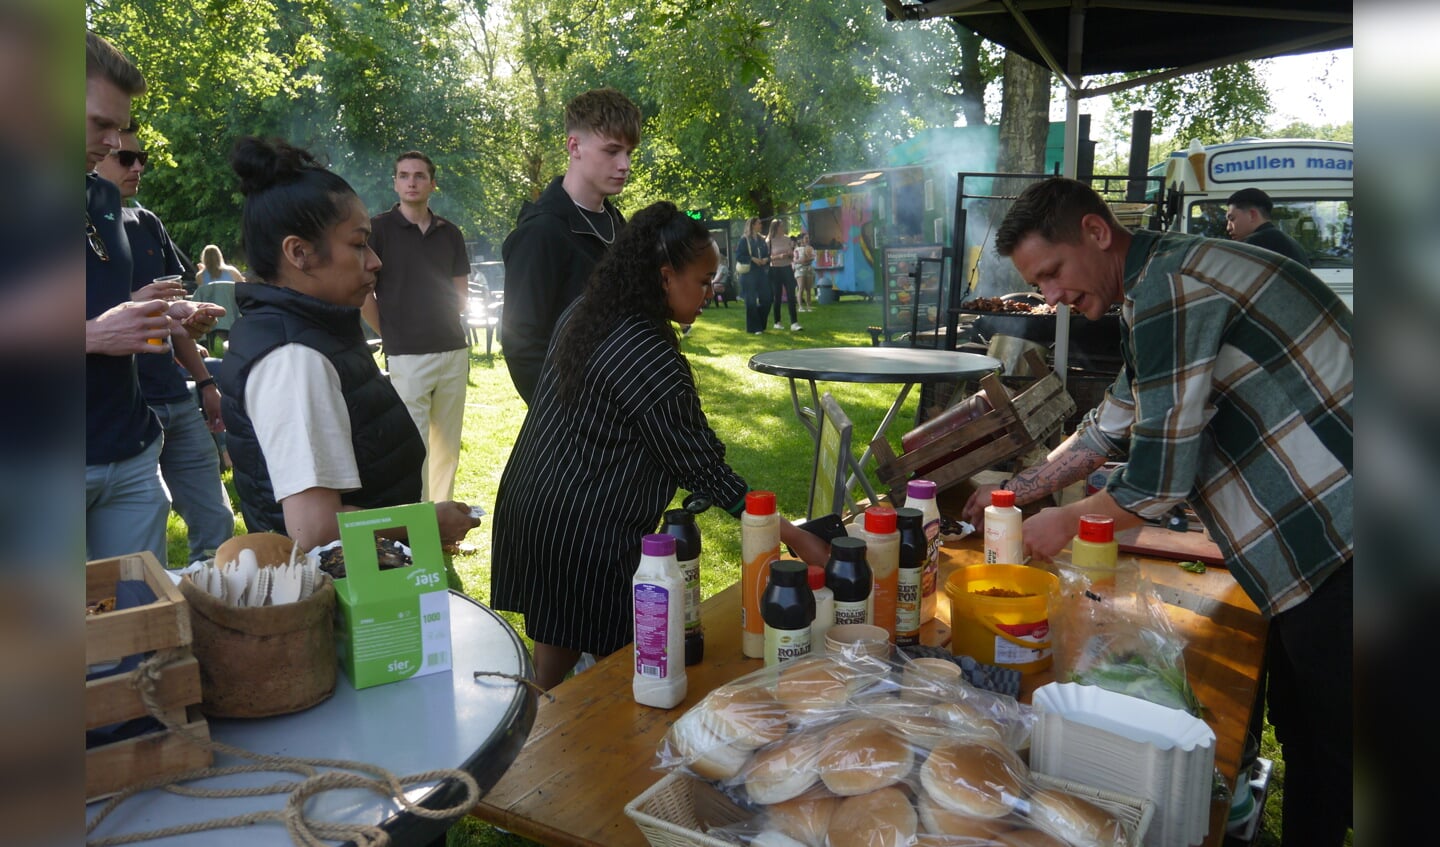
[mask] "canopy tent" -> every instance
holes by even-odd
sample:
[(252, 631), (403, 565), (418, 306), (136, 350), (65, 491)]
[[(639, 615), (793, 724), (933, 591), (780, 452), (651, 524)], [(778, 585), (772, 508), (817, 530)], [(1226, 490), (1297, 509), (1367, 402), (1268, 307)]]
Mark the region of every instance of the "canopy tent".
[[(1247, 0), (1243, 3), (1187, 0), (883, 0), (889, 20), (914, 20), (953, 17), (984, 38), (1046, 66), (1060, 79), (1067, 92), (1064, 175), (1076, 175), (1080, 100), (1238, 62), (1280, 56), (1340, 49), (1353, 46), (1353, 0)], [(1068, 353), (1069, 309), (1062, 304), (1057, 310), (1055, 365), (1062, 381), (1065, 377)], [(1084, 78), (1090, 74), (1155, 71), (1148, 75), (1108, 86), (1084, 88)]]

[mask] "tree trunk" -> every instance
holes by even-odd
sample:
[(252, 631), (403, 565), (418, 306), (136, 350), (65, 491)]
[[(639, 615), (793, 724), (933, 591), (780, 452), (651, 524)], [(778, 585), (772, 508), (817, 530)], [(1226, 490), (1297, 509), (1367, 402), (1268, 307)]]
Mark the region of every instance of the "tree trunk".
[[(1051, 75), (1046, 67), (1034, 63), (1013, 52), (1008, 52), (1004, 62), (1002, 103), (996, 171), (1008, 173), (1043, 173), (1046, 144), (1049, 127), (1049, 106), (1051, 87)], [(1009, 260), (997, 256), (993, 250), (993, 235), (1011, 204), (1010, 199), (985, 202), (985, 215), (988, 230), (981, 256), (977, 292), (978, 296), (992, 296), (1029, 289), (1028, 285), (1015, 271)], [(995, 180), (995, 194), (1011, 199), (1034, 180)]]
[(980, 63), (982, 39), (978, 34), (964, 26), (956, 18), (947, 18), (957, 39), (960, 50), (960, 65), (952, 77), (959, 86), (958, 108), (966, 126), (981, 126), (985, 124), (985, 109), (984, 96), (988, 82), (985, 78)]

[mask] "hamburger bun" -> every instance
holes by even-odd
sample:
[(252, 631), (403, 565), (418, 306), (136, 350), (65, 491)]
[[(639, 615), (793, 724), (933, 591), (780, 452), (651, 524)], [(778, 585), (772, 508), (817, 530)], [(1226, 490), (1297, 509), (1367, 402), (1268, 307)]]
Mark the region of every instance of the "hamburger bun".
[(952, 728), (952, 734), (987, 737), (998, 740), (1005, 739), (1005, 728), (1001, 722), (978, 706), (970, 703), (958, 701), (932, 706), (929, 715)]
[(747, 794), (753, 802), (764, 805), (779, 803), (798, 797), (814, 785), (819, 778), (817, 763), (820, 745), (815, 737), (801, 733), (792, 735), (755, 753), (741, 772)]
[(760, 832), (750, 840), (751, 847), (808, 847), (805, 843), (792, 838), (778, 830), (768, 829)]
[(832, 795), (813, 792), (796, 798), (768, 806), (766, 810), (765, 824), (767, 829), (778, 831), (808, 847), (825, 847), (826, 838), (831, 820), (840, 800)]
[(873, 718), (857, 718), (845, 722), (828, 731), (818, 761), (819, 776), (830, 791), (841, 796), (863, 795), (893, 785), (909, 776), (914, 764), (914, 752), (909, 742), (888, 722)]
[(688, 711), (673, 724), (668, 735), (676, 754), (694, 774), (704, 779), (719, 781), (728, 780), (738, 774), (749, 758), (749, 752), (733, 746), (718, 736), (706, 726), (702, 709), (698, 706)]
[(715, 735), (739, 749), (750, 751), (779, 740), (789, 732), (789, 713), (767, 690), (757, 686), (745, 686), (731, 689), (717, 689), (693, 708), (700, 710), (702, 723)]
[(916, 804), (918, 815), (924, 832), (936, 835), (982, 839), (993, 839), (999, 835), (1011, 831), (1014, 826), (1006, 819), (972, 817), (948, 810), (938, 805), (923, 792), (917, 799)]
[(840, 708), (845, 705), (849, 687), (855, 673), (842, 664), (825, 657), (814, 657), (785, 663), (779, 673), (775, 686), (775, 699), (789, 709), (802, 713)]
[(920, 769), (921, 785), (935, 803), (948, 810), (975, 817), (998, 818), (1010, 813), (1025, 794), (1025, 785), (1028, 770), (1013, 752), (998, 745), (975, 740), (960, 739), (940, 744), (933, 749)]
[(1125, 847), (1127, 840), (1126, 831), (1120, 819), (1103, 808), (1082, 798), (1050, 789), (1036, 789), (1029, 797), (1029, 821), (1035, 826), (1066, 841), (1075, 847)]
[(995, 838), (997, 843), (1006, 847), (1071, 847), (1064, 841), (1038, 829), (1020, 828), (1000, 835)]
[(906, 793), (895, 786), (868, 793), (845, 798), (839, 802), (831, 819), (828, 831), (828, 847), (901, 847), (912, 844), (916, 836), (917, 816)]

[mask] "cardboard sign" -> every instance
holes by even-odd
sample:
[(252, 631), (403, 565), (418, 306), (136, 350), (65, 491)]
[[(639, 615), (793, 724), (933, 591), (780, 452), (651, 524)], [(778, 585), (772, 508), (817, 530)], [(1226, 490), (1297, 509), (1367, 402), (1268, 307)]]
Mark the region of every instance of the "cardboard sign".
[[(337, 606), (336, 642), (340, 663), (356, 689), (451, 670), (451, 652), (448, 585), (433, 502), (337, 514), (347, 577), (334, 581), (339, 602)], [(407, 529), (413, 564), (407, 567), (379, 570), (375, 533)]]

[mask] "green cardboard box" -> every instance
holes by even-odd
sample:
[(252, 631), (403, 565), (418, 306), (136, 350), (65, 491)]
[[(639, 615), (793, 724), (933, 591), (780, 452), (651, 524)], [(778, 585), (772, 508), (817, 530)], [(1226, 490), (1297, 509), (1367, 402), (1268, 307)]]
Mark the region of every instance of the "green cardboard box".
[[(334, 582), (338, 598), (336, 633), (337, 650), (342, 667), (356, 689), (451, 670), (451, 652), (448, 586), (434, 504), (426, 503), (342, 513), (337, 516), (347, 576)], [(413, 565), (380, 571), (376, 546), (376, 533), (405, 527)]]

